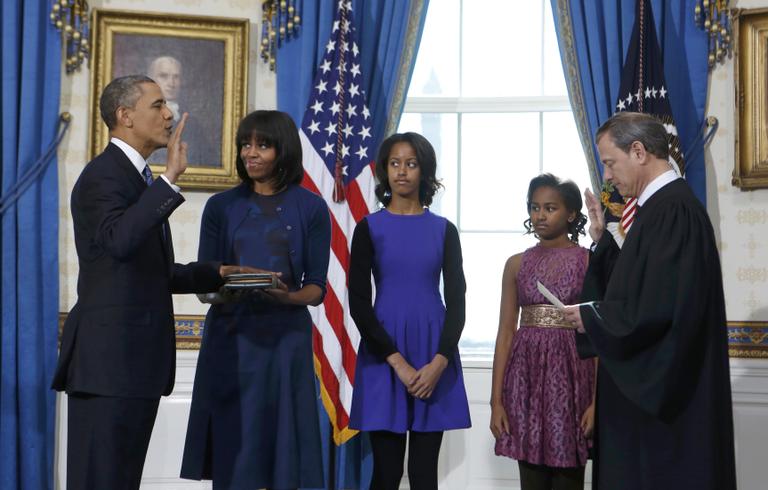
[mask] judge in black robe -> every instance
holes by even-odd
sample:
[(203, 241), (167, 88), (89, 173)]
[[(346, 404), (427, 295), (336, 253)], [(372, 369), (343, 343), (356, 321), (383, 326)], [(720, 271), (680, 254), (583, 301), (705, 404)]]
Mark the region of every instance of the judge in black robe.
[(579, 335), (580, 354), (599, 356), (595, 446), (594, 487), (603, 490), (677, 489), (726, 490), (736, 489), (732, 412), (724, 296), (720, 264), (711, 221), (686, 183), (669, 168), (665, 128), (651, 116), (634, 113), (619, 113), (604, 124), (597, 133), (598, 150), (605, 167), (604, 177), (618, 188), (622, 195), (638, 197), (639, 210), (620, 250), (610, 233), (606, 233), (599, 202), (588, 190), (587, 202), (592, 222), (590, 233), (597, 243), (585, 281), (584, 292), (598, 301), (566, 307), (566, 317), (587, 335)]

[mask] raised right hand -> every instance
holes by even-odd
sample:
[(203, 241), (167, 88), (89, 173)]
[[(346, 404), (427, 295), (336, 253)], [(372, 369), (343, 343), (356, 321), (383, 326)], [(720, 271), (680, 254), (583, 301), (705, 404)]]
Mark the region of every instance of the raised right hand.
[(590, 223), (589, 232), (590, 236), (594, 242), (599, 242), (605, 229), (605, 218), (601, 204), (598, 198), (592, 193), (590, 189), (586, 189), (584, 193), (586, 207), (587, 207)]
[(185, 112), (171, 135), (167, 147), (167, 159), (165, 172), (163, 174), (171, 183), (175, 183), (179, 176), (184, 173), (188, 165), (187, 156), (187, 144), (181, 140), (188, 115), (189, 114)]
[(497, 439), (503, 434), (509, 434), (509, 421), (506, 412), (501, 404), (493, 404), (490, 423), (490, 429), (494, 437)]

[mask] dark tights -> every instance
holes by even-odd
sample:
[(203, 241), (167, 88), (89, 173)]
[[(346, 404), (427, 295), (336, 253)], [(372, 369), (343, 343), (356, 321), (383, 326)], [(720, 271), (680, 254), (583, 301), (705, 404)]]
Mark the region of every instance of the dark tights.
[[(375, 431), (369, 432), (374, 461), (373, 473), (370, 490), (398, 490), (403, 473), (403, 461), (405, 456), (406, 442), (406, 435), (387, 431)], [(408, 453), (408, 476), (411, 490), (437, 490), (437, 470), (439, 454), (443, 432), (419, 432), (411, 431), (409, 436)]]
[(518, 461), (520, 473), (521, 484), (522, 490), (583, 490), (584, 486), (584, 477), (585, 467), (567, 468), (557, 468), (541, 465), (535, 465), (522, 461)]

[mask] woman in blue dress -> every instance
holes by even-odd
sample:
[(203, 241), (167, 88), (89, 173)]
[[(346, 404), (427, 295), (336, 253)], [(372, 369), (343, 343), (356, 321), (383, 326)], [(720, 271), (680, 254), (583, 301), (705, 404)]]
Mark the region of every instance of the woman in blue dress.
[[(403, 460), (408, 436), (408, 476), (411, 490), (437, 490), (437, 465), (443, 431), (470, 427), (469, 411), (457, 346), (464, 324), (465, 286), (459, 237), (456, 227), (446, 219), (431, 213), (427, 208), (440, 185), (436, 177), (436, 159), (434, 149), (424, 137), (415, 133), (394, 134), (382, 143), (376, 162), (377, 196), (385, 207), (360, 221), (356, 227), (351, 247), (349, 287), (351, 314), (363, 338), (358, 353), (351, 412), (350, 427), (369, 432), (374, 460), (371, 490), (397, 489), (403, 474)], [(375, 304), (372, 299), (371, 273), (376, 283)], [(439, 292), (442, 272), (445, 304)]]
[(331, 237), (329, 212), (322, 198), (299, 186), (303, 176), (301, 144), (295, 124), (287, 114), (275, 111), (256, 111), (243, 118), (237, 132), (237, 170), (242, 184), (209, 198), (202, 216), (199, 252), (200, 260), (219, 260), (225, 263), (246, 265), (275, 273), (280, 279), (280, 287), (262, 293), (211, 299), (215, 303), (208, 312), (199, 356), (181, 473), (182, 478), (213, 480), (213, 489), (236, 489), (320, 487), (324, 485), (319, 426), (314, 385), (311, 328), (312, 322), (306, 305), (318, 305), (324, 298)]

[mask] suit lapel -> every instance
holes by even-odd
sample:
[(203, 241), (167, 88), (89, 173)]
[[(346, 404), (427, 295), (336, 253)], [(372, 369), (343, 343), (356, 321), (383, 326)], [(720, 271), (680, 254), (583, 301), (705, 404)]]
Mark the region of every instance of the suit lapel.
[[(148, 188), (147, 183), (130, 160), (121, 149), (112, 143), (109, 143), (105, 151), (110, 153), (118, 168), (125, 173), (127, 183), (128, 181), (137, 193), (137, 198)], [(160, 243), (164, 254), (171, 268), (174, 260), (170, 230), (167, 220), (162, 223), (155, 234), (156, 238)], [(164, 240), (163, 235), (162, 226), (166, 231), (166, 237)]]

